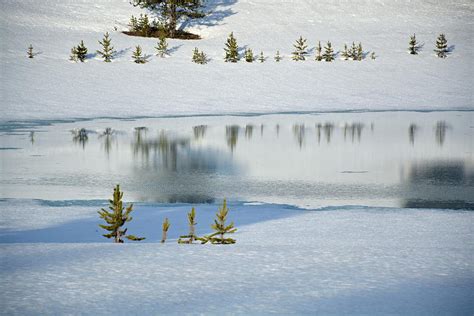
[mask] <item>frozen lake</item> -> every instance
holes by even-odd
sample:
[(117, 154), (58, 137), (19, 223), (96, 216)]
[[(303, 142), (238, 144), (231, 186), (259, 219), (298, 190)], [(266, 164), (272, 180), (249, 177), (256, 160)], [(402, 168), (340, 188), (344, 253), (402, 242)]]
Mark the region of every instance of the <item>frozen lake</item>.
[(1, 161), (0, 198), (60, 200), (90, 200), (107, 198), (115, 183), (120, 183), (129, 200), (145, 202), (180, 202), (197, 203), (210, 202), (226, 197), (233, 200), (292, 204), (304, 207), (316, 207), (332, 205), (350, 205), (468, 209), (474, 209), (474, 112), (378, 112), (370, 113), (283, 114), (258, 116), (235, 116), (152, 118), (128, 120), (105, 119), (26, 126), (12, 122), (4, 124), (0, 138), (0, 153)]

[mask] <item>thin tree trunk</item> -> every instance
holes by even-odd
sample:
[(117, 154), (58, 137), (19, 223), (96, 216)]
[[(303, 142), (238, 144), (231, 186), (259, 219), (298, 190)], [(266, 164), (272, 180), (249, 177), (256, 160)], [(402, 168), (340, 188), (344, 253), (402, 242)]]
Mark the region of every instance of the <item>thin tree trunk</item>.
[(172, 2), (170, 5), (170, 13), (169, 11), (170, 17), (169, 34), (171, 38), (174, 38), (176, 34), (177, 18), (177, 12), (176, 3)]

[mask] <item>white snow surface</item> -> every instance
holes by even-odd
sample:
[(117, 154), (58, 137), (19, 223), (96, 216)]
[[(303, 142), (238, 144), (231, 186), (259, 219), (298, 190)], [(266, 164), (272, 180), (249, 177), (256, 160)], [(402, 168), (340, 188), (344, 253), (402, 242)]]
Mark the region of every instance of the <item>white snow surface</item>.
[[(472, 77), (473, 71), (473, 2), (465, 0), (427, 1), (392, 0), (372, 1), (294, 0), (235, 0), (207, 1), (208, 16), (200, 21), (188, 23), (182, 27), (203, 37), (197, 41), (169, 40), (172, 55), (164, 60), (153, 55), (157, 39), (130, 37), (123, 34), (131, 14), (137, 15), (144, 10), (131, 6), (127, 0), (42, 0), (2, 0), (0, 18), (0, 102), (2, 120), (148, 116), (230, 113), (251, 113), (358, 110), (422, 110), (473, 109)], [(367, 52), (375, 52), (377, 59), (358, 62), (337, 60), (332, 63), (314, 62), (314, 47), (319, 40), (323, 43), (330, 39), (337, 51), (343, 48), (343, 44), (361, 41)], [(223, 63), (223, 49), (226, 38), (233, 31), (241, 48), (250, 47), (258, 54), (262, 50), (269, 59), (264, 63)], [(95, 56), (95, 50), (100, 48), (98, 42), (106, 31), (111, 32), (112, 42), (118, 53), (113, 63), (104, 63)], [(296, 63), (291, 60), (292, 45), (300, 35), (307, 37), (311, 55), (307, 61)], [(434, 57), (433, 49), (438, 33), (445, 33), (454, 52), (445, 60)], [(70, 63), (68, 59), (71, 47), (78, 44), (83, 39), (92, 57), (85, 63)], [(204, 50), (212, 60), (205, 66), (191, 63), (191, 55), (194, 47)], [(418, 56), (407, 54), (408, 36), (414, 33), (424, 46)], [(131, 53), (135, 45), (141, 45), (149, 60), (144, 66), (131, 62)], [(38, 55), (33, 59), (26, 58), (26, 48), (32, 43)], [(277, 49), (286, 58), (278, 64), (272, 60)]]
[[(2, 295), (0, 302), (3, 314), (33, 315), (42, 314), (117, 314), (121, 315), (192, 314), (371, 314), (428, 315), (438, 314), (471, 315), (474, 311), (473, 225), (474, 213), (465, 211), (365, 208), (361, 207), (327, 208), (316, 210), (304, 210), (282, 205), (231, 203), (229, 217), (239, 230), (234, 236), (237, 240), (236, 245), (177, 245), (176, 238), (187, 231), (186, 214), (192, 205), (135, 205), (133, 221), (128, 224), (130, 233), (147, 237), (145, 242), (116, 245), (102, 237), (97, 225), (100, 221), (95, 213), (99, 204), (82, 205), (33, 201), (7, 200), (2, 202), (2, 227), (0, 237), (0, 288)], [(199, 236), (207, 232), (218, 205), (196, 205)], [(161, 237), (160, 224), (166, 216), (171, 220), (169, 239), (164, 245), (158, 242)], [(46, 212), (50, 213), (50, 224), (38, 221)], [(29, 206), (28, 213), (18, 212)]]

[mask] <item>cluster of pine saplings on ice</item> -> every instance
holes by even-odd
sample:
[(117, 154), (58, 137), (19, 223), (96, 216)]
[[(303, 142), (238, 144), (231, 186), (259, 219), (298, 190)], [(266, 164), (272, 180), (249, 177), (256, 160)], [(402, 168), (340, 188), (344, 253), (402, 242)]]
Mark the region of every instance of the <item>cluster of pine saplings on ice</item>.
[[(356, 45), (354, 41), (349, 48), (345, 43), (342, 51), (335, 53), (330, 41), (328, 41), (324, 47), (324, 52), (320, 41), (316, 47), (316, 52), (315, 61), (320, 61), (333, 62), (339, 52), (343, 60), (350, 60), (359, 61), (363, 60), (368, 53), (364, 52), (361, 42)], [(243, 56), (239, 55), (239, 46), (232, 32), (226, 41), (224, 50), (225, 52), (224, 62), (237, 63), (242, 57), (245, 61), (250, 63), (256, 61), (265, 62), (267, 58), (262, 51), (257, 57), (249, 47), (245, 49)], [(114, 57), (116, 52), (111, 44), (111, 39), (108, 31), (99, 43), (103, 48), (96, 53), (106, 62), (111, 62)], [(308, 49), (307, 40), (301, 36), (294, 45), (294, 50), (291, 58), (295, 61), (305, 61), (309, 54)], [(87, 58), (88, 50), (82, 39), (80, 43), (72, 48), (69, 60), (75, 62), (84, 62)], [(450, 50), (447, 44), (447, 40), (444, 34), (440, 34), (437, 39), (434, 51), (439, 58), (446, 58)], [(156, 56), (163, 58), (169, 56), (168, 44), (165, 36), (161, 36), (156, 47)], [(193, 52), (191, 61), (198, 64), (205, 64), (209, 62), (210, 58), (196, 47)], [(136, 64), (143, 64), (147, 62), (147, 58), (143, 54), (141, 46), (137, 45), (131, 57)], [(410, 37), (408, 51), (410, 54), (417, 55), (422, 47), (417, 40), (415, 34)], [(27, 52), (29, 59), (35, 56), (34, 50), (32, 45), (30, 45)], [(273, 60), (279, 62), (284, 58), (278, 50)], [(371, 52), (370, 56), (374, 61), (376, 58), (375, 52)]]
[[(127, 229), (123, 226), (133, 218), (130, 215), (133, 210), (133, 203), (124, 208), (122, 200), (123, 195), (118, 184), (114, 189), (113, 197), (109, 202), (109, 210), (103, 208), (98, 212), (100, 216), (106, 223), (98, 225), (110, 233), (103, 234), (104, 237), (113, 239), (114, 243), (124, 243), (123, 238), (134, 241), (140, 241), (145, 239), (145, 237), (138, 237), (134, 235), (127, 234)], [(237, 230), (232, 222), (227, 225), (226, 222), (229, 210), (225, 198), (223, 204), (218, 210), (216, 214), (216, 218), (211, 226), (214, 232), (206, 236), (198, 237), (195, 232), (196, 222), (196, 213), (194, 207), (188, 214), (189, 234), (180, 236), (177, 243), (184, 244), (191, 244), (195, 241), (199, 241), (203, 244), (209, 243), (216, 244), (233, 244), (237, 241), (232, 238), (226, 237), (226, 234), (234, 234)], [(165, 243), (167, 237), (167, 233), (171, 225), (167, 217), (162, 223), (162, 236), (161, 243)]]

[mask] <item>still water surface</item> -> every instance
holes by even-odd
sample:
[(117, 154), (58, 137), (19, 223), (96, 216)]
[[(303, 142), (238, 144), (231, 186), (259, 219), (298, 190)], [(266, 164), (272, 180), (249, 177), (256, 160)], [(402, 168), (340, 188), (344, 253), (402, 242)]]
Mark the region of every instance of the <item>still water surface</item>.
[(28, 129), (2, 129), (0, 136), (0, 197), (55, 200), (87, 200), (108, 198), (115, 184), (120, 183), (128, 201), (167, 202), (206, 202), (226, 197), (235, 200), (294, 204), (299, 206), (314, 207), (333, 205), (353, 205), (474, 209), (474, 112), (381, 112), (373, 113), (284, 114), (248, 117), (238, 116), (158, 118), (131, 120), (96, 120), (68, 123), (60, 123)]

